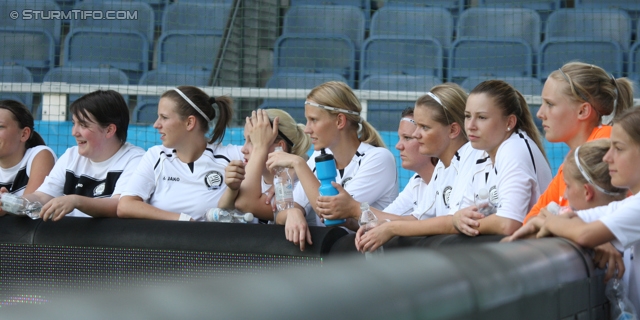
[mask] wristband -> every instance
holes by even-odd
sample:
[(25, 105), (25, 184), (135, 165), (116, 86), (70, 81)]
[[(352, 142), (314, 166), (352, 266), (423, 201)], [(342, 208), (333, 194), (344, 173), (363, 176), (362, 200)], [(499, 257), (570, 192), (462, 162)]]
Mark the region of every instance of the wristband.
[(180, 215), (178, 221), (190, 221), (192, 217), (184, 213), (180, 213)]

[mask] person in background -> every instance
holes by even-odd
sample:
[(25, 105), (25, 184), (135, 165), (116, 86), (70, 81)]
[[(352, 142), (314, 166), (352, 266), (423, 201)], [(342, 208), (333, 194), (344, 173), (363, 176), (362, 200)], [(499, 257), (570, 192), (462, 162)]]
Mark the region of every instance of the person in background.
[[(312, 244), (308, 226), (323, 225), (320, 219), (323, 215), (331, 213), (338, 215), (352, 215), (351, 208), (340, 208), (330, 211), (319, 211), (317, 200), (319, 196), (320, 183), (315, 174), (315, 158), (324, 150), (334, 156), (337, 170), (335, 187), (339, 190), (343, 188), (359, 202), (368, 202), (374, 208), (383, 209), (398, 196), (397, 172), (393, 155), (385, 146), (378, 132), (360, 116), (361, 104), (349, 86), (342, 82), (332, 81), (320, 85), (311, 90), (305, 102), (305, 116), (307, 120), (305, 133), (309, 134), (314, 147), (314, 152), (308, 161), (299, 156), (281, 152), (270, 153), (266, 164), (270, 170), (279, 167), (293, 168), (300, 182), (293, 191), (295, 208), (284, 210), (278, 213), (276, 223), (285, 225), (285, 237), (303, 250), (306, 243)], [(353, 229), (357, 229), (357, 220), (349, 219), (346, 224)]]
[(281, 147), (285, 152), (297, 155), (304, 159), (308, 159), (307, 152), (311, 145), (310, 138), (304, 131), (304, 125), (296, 123), (294, 119), (285, 111), (278, 109), (260, 109), (252, 112), (251, 116), (247, 117), (244, 131), (245, 143), (241, 150), (244, 156), (244, 161), (238, 160), (231, 161), (225, 170), (225, 181), (227, 188), (219, 202), (219, 207), (226, 209), (235, 209), (245, 212), (250, 212), (262, 222), (272, 221), (274, 217), (269, 190), (273, 186), (274, 173), (265, 166), (268, 154), (274, 152), (276, 147)]
[[(158, 118), (154, 124), (160, 135), (162, 145), (152, 147), (144, 154), (131, 180), (124, 188), (118, 207), (118, 218), (137, 218), (162, 220), (203, 221), (206, 211), (210, 208), (218, 206), (218, 202), (226, 187), (224, 180), (224, 169), (232, 160), (241, 160), (243, 157), (238, 146), (225, 146), (221, 144), (226, 129), (232, 120), (232, 100), (228, 97), (210, 97), (199, 88), (191, 86), (181, 86), (163, 93), (158, 105)], [(211, 139), (207, 140), (206, 136), (210, 129), (210, 122), (217, 117), (213, 104), (218, 104), (219, 112)]]
[(37, 201), (44, 204), (40, 214), (43, 220), (60, 220), (66, 215), (78, 217), (115, 217), (119, 198), (125, 184), (130, 181), (134, 170), (144, 151), (140, 148), (126, 142), (129, 119), (129, 109), (124, 99), (118, 92), (111, 90), (106, 91), (98, 90), (83, 96), (71, 104), (70, 109), (73, 123), (72, 134), (78, 145), (68, 149), (60, 158), (37, 191), (23, 196), (30, 201)]
[(42, 183), (55, 164), (56, 156), (52, 149), (47, 147), (43, 139), (34, 129), (34, 118), (26, 106), (16, 100), (0, 100), (0, 193), (8, 192), (19, 196), (34, 193)]

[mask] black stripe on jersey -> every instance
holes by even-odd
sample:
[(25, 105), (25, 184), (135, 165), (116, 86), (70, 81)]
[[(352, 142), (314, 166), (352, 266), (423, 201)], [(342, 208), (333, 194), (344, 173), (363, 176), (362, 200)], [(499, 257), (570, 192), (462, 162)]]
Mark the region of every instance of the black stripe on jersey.
[(460, 160), (460, 156), (457, 150), (454, 155), (459, 162)]
[(228, 162), (230, 162), (230, 159), (223, 155), (214, 155), (213, 154), (214, 158), (219, 159), (224, 159)]
[(485, 183), (487, 183), (489, 175), (489, 172), (485, 172)]
[(438, 177), (437, 173), (434, 178), (434, 181), (436, 181)]
[(532, 155), (532, 151), (527, 139), (526, 139), (522, 133), (519, 133), (519, 135), (524, 141), (528, 149), (532, 163), (534, 167), (534, 172), (537, 172), (536, 166), (533, 154)]
[(487, 161), (490, 157), (488, 155), (487, 157), (482, 159), (478, 159), (476, 162), (476, 164), (481, 164)]
[(420, 175), (417, 175), (413, 178), (416, 179), (421, 178)]
[[(68, 195), (74, 194), (92, 198), (99, 197), (110, 197), (114, 191), (117, 181), (122, 173), (122, 171), (118, 171), (108, 172), (105, 180), (98, 180), (84, 175), (77, 177), (72, 171), (67, 171), (65, 177), (65, 181), (63, 189), (63, 194)], [(101, 194), (94, 195), (96, 188), (104, 183), (104, 188)]]
[(357, 150), (355, 154), (357, 155), (355, 156), (362, 157), (366, 154), (362, 153), (361, 155)]
[(12, 184), (8, 185), (3, 185), (5, 184), (0, 185), (0, 187), (5, 187), (11, 193), (13, 193), (22, 189), (26, 188), (27, 183), (28, 185), (29, 178), (27, 174), (27, 170), (26, 166), (21, 168), (20, 168), (16, 175)]
[(193, 173), (194, 169), (194, 162), (191, 162), (187, 164), (191, 172)]
[(314, 174), (316, 171), (316, 167), (314, 167), (312, 171)]

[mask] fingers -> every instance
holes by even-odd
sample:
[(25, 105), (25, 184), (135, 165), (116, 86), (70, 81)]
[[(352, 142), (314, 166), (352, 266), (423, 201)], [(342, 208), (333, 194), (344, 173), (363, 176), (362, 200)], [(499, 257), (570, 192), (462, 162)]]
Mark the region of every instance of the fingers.
[(625, 267), (624, 263), (622, 260), (622, 256), (620, 256), (616, 261), (617, 271), (618, 269), (617, 275), (615, 275), (617, 279), (622, 279), (623, 276), (626, 270)]
[(467, 218), (463, 218), (458, 226), (459, 231), (469, 236), (477, 236), (479, 233), (479, 231), (471, 227), (471, 223), (478, 223), (474, 220), (472, 220)]
[(305, 240), (307, 239), (305, 238), (306, 234), (307, 233), (301, 230), (297, 230), (298, 236), (298, 242), (301, 251), (304, 251), (306, 242)]
[(612, 278), (615, 274), (617, 269), (617, 265), (616, 264), (615, 259), (611, 259), (606, 270), (604, 280), (605, 282)]

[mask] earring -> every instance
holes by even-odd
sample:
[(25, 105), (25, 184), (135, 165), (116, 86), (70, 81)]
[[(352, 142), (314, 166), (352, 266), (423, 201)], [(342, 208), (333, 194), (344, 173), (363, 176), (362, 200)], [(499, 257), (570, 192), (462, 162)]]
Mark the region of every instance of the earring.
[(510, 131), (510, 127), (509, 128), (508, 126), (507, 131)]

